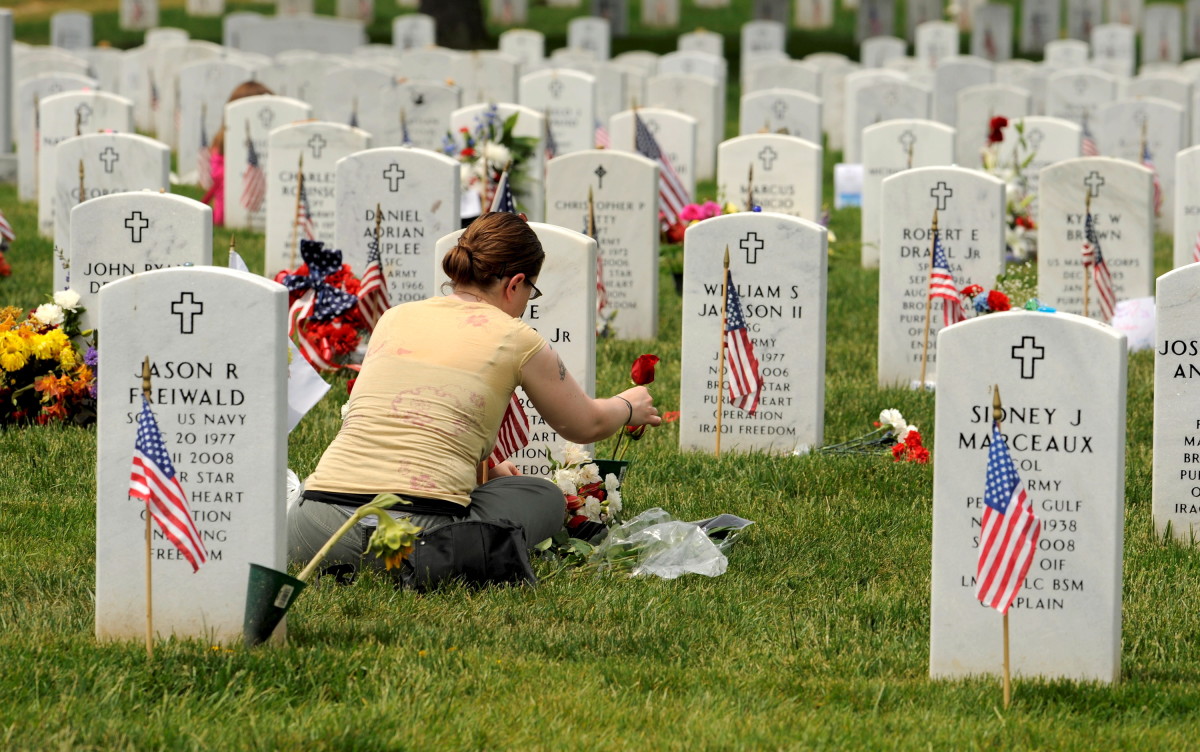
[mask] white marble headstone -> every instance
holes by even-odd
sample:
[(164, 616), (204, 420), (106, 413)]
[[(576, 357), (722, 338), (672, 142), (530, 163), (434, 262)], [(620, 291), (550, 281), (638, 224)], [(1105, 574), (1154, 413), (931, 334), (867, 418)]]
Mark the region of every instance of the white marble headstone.
[(60, 11), (51, 16), (50, 23), (50, 41), (51, 45), (58, 48), (74, 50), (85, 50), (92, 47), (92, 14), (79, 11)]
[[(1044, 168), (1040, 173), (1038, 228), (1038, 298), (1044, 304), (1069, 313), (1083, 314), (1084, 271), (1082, 263), (1082, 245), (1085, 239), (1086, 200), (1090, 193), (1096, 232), (1103, 256), (1110, 271), (1117, 301), (1153, 295), (1153, 233), (1154, 229), (1152, 176), (1149, 170), (1135, 163), (1108, 157), (1081, 157)], [(1095, 289), (1089, 278), (1089, 317), (1100, 318)]]
[(226, 129), (224, 142), (226, 175), (224, 185), (225, 226), (232, 229), (253, 229), (261, 232), (266, 226), (266, 196), (257, 208), (249, 207), (243, 202), (246, 192), (251, 142), (265, 179), (270, 182), (272, 174), (270, 167), (268, 134), (273, 129), (293, 122), (310, 118), (313, 109), (304, 101), (280, 96), (263, 95), (240, 99), (226, 104), (224, 120)]
[(375, 231), (377, 206), (382, 211), (380, 225), (380, 259), (390, 304), (396, 305), (437, 295), (434, 283), (436, 268), (442, 259), (435, 254), (434, 245), (437, 239), (460, 226), (460, 170), (458, 160), (422, 149), (391, 147), (357, 152), (341, 159), (336, 166), (336, 227), (333, 244), (358, 276), (363, 275)]
[(97, 84), (94, 79), (74, 74), (46, 73), (17, 83), (15, 98), (13, 106), (18, 163), (18, 197), (25, 202), (38, 198), (39, 167), (38, 148), (39, 139), (37, 135), (40, 124), (38, 120), (38, 105), (42, 99), (60, 93), (94, 88)]
[(315, 240), (331, 243), (334, 236), (337, 203), (336, 186), (336, 164), (341, 158), (370, 147), (373, 139), (366, 131), (337, 123), (314, 121), (277, 127), (268, 134), (270, 165), (267, 182), (266, 215), (265, 275), (272, 278), (280, 270), (295, 270), (302, 262), (299, 252), (299, 241), (306, 236), (297, 223), (298, 176), (302, 158), (304, 184)]
[(1008, 60), (1012, 57), (1013, 41), (1013, 11), (1011, 6), (997, 3), (987, 3), (976, 8), (970, 44), (971, 55), (995, 62)]
[(818, 97), (797, 91), (784, 89), (767, 89), (743, 95), (739, 116), (739, 135), (759, 133), (781, 133), (798, 137), (820, 145), (822, 137), (822, 102)]
[(680, 381), (680, 448), (714, 452), (716, 444), (719, 375), (719, 347), (722, 336), (722, 286), (724, 253), (729, 248), (730, 274), (739, 295), (744, 319), (764, 384), (754, 416), (730, 404), (727, 389), (720, 394), (722, 451), (790, 453), (823, 444), (827, 274), (827, 232), (820, 225), (785, 214), (744, 212), (708, 219), (688, 227), (685, 239), (681, 370), (689, 376)]
[(889, 36), (871, 36), (863, 41), (861, 45), (861, 55), (863, 67), (870, 69), (882, 68), (889, 60), (907, 56), (907, 43), (901, 38)]
[[(513, 130), (515, 136), (536, 139), (536, 145), (528, 163), (524, 167), (521, 181), (513, 188), (519, 210), (527, 214), (532, 221), (539, 221), (545, 217), (545, 144), (546, 128), (543, 114), (529, 108), (510, 103), (499, 103), (494, 105), (473, 105), (461, 108), (450, 115), (450, 132), (457, 133), (464, 127), (475, 131), (485, 118), (496, 117), (502, 120), (517, 115)], [(489, 115), (489, 108), (495, 106), (495, 112)], [(467, 190), (468, 186), (462, 185), (463, 191)]]
[(249, 562), (284, 570), (286, 566), (285, 508), (287, 457), (287, 290), (280, 285), (243, 272), (211, 267), (144, 272), (112, 283), (101, 290), (101, 330), (121, 334), (107, 337), (99, 369), (97, 477), (96, 636), (102, 640), (137, 640), (145, 634), (145, 614), (144, 502), (129, 498), (130, 470), (141, 404), (141, 364), (147, 355), (151, 361), (153, 410), (209, 558), (197, 573), (155, 526), (152, 548), (154, 629), (157, 635), (205, 640), (204, 644), (241, 644)]
[(531, 72), (543, 62), (545, 55), (545, 36), (540, 32), (527, 29), (513, 29), (501, 33), (499, 39), (499, 51), (512, 56), (520, 61), (526, 72)]
[(418, 13), (410, 13), (396, 16), (392, 23), (392, 36), (393, 46), (402, 51), (424, 48), (436, 44), (435, 20), (430, 16)]
[(1136, 43), (1136, 31), (1134, 27), (1118, 23), (1109, 23), (1094, 28), (1090, 40), (1093, 57), (1092, 65), (1115, 76), (1131, 76), (1134, 72), (1136, 61), (1135, 51)]
[(1189, 147), (1178, 152), (1174, 159), (1176, 184), (1174, 212), (1174, 246), (1172, 267), (1176, 268), (1200, 261), (1200, 147)]
[(611, 40), (612, 32), (609, 19), (591, 16), (571, 19), (568, 23), (567, 32), (567, 46), (573, 49), (589, 51), (598, 62), (611, 58)]
[(938, 234), (958, 290), (973, 283), (991, 289), (996, 276), (1005, 269), (1005, 183), (996, 177), (959, 167), (927, 167), (908, 170), (884, 179), (882, 187), (882, 205), (888, 208), (881, 220), (880, 279), (878, 318), (878, 384), (882, 387), (920, 383), (925, 324), (928, 315), (930, 336), (925, 367), (925, 383), (937, 382), (939, 371), (935, 336), (943, 327), (943, 307), (947, 301), (939, 299), (927, 306), (933, 239), (932, 228), (934, 212), (938, 212)]
[(871, 125), (893, 119), (929, 119), (932, 112), (932, 93), (926, 88), (899, 78), (878, 80), (854, 91), (852, 110), (848, 108), (845, 126), (845, 162), (858, 162), (861, 158), (861, 131)]
[(1120, 675), (1126, 412), (1126, 339), (1122, 333), (1072, 315), (1017, 311), (987, 315), (944, 331), (937, 340), (944, 376), (936, 395), (930, 673), (933, 678), (957, 679), (980, 674), (999, 674), (1003, 665), (1002, 616), (976, 600), (975, 587), (991, 425), (993, 386), (998, 384), (1004, 410), (1000, 428), (1041, 528), (1037, 549), (1021, 590), (1009, 610), (1013, 676), (1116, 682)]
[(895, 0), (860, 0), (856, 22), (856, 39), (860, 44), (873, 37), (892, 36), (895, 32)]
[(158, 0), (120, 0), (119, 15), (119, 25), (122, 30), (148, 30), (159, 26), (159, 7)]
[(1154, 3), (1145, 8), (1142, 30), (1141, 60), (1143, 64), (1162, 63), (1176, 65), (1182, 60), (1182, 50), (1183, 10), (1179, 5), (1164, 3)]
[(724, 133), (724, 122), (716, 117), (717, 110), (723, 108), (719, 100), (719, 86), (714, 82), (699, 75), (670, 74), (651, 77), (647, 83), (647, 106), (674, 110), (688, 115), (697, 120), (698, 126), (696, 148), (696, 180), (712, 179), (715, 175), (717, 144), (721, 141)]
[(514, 101), (518, 98), (518, 82), (521, 72), (521, 61), (512, 55), (490, 50), (472, 52), (459, 56), (455, 63), (453, 76), (455, 83), (462, 91), (463, 104), (485, 104), (489, 102)]
[(737, 137), (723, 142), (718, 149), (717, 188), (719, 203), (732, 203), (746, 210), (750, 209), (750, 202), (764, 211), (788, 214), (817, 222), (821, 217), (823, 149), (820, 145), (794, 136), (771, 134), (754, 134)]
[(82, 330), (96, 327), (100, 321), (99, 294), (102, 287), (118, 279), (142, 272), (177, 266), (208, 266), (212, 264), (213, 238), (212, 209), (206, 205), (183, 196), (153, 191), (135, 191), (96, 197), (71, 208), (70, 288), (79, 293), (85, 311), (80, 322)]
[[(1039, 192), (1039, 185), (1041, 170), (1053, 164), (1081, 156), (1082, 140), (1082, 128), (1073, 122), (1057, 118), (1030, 116), (1010, 123), (1003, 131), (1003, 141), (998, 153), (1001, 161), (1011, 164), (1015, 161), (1023, 163), (1032, 156), (1031, 160), (1021, 171), (1027, 182), (1029, 191), (1036, 196)], [(1025, 143), (1022, 147), (1016, 128), (1017, 122), (1023, 122)], [(1036, 199), (1030, 206), (1030, 211), (1037, 217), (1038, 203)]]
[(750, 76), (743, 94), (776, 88), (798, 91), (820, 97), (822, 93), (822, 72), (819, 66), (806, 62), (790, 60), (786, 61), (762, 63), (756, 66)]
[(181, 69), (179, 75), (181, 99), (179, 105), (180, 114), (176, 169), (182, 182), (195, 182), (198, 177), (197, 160), (202, 148), (206, 151), (221, 126), (225, 104), (236, 87), (253, 79), (255, 71), (249, 66), (229, 61), (213, 60), (190, 64)]
[(1188, 545), (1200, 535), (1200, 450), (1196, 449), (1198, 383), (1200, 385), (1200, 367), (1196, 364), (1200, 348), (1194, 327), (1198, 317), (1196, 291), (1200, 283), (1200, 264), (1192, 263), (1159, 277), (1157, 281), (1155, 343), (1153, 481), (1153, 515), (1157, 534), (1163, 536), (1169, 528), (1174, 539)]
[(1082, 125), (1085, 119), (1092, 124), (1096, 124), (1099, 108), (1117, 99), (1118, 82), (1115, 76), (1099, 70), (1084, 68), (1073, 68), (1055, 72), (1047, 78), (1046, 99), (1046, 115), (1070, 120)]
[[(1174, 230), (1175, 161), (1172, 157), (1187, 145), (1190, 140), (1184, 126), (1184, 111), (1177, 104), (1153, 98), (1133, 100), (1122, 99), (1101, 108), (1099, 112), (1099, 127), (1096, 133), (1101, 154), (1151, 166), (1156, 173), (1161, 191), (1160, 206), (1156, 207), (1156, 226), (1160, 232), (1172, 234)], [(1147, 164), (1143, 150), (1143, 135), (1150, 160)]]
[(618, 339), (655, 339), (658, 329), (659, 228), (658, 209), (658, 164), (640, 155), (604, 150), (588, 150), (552, 160), (547, 167), (547, 222), (576, 231), (585, 230), (588, 219), (588, 189), (592, 191), (595, 210), (596, 232), (609, 310), (617, 312), (611, 325)]
[(948, 59), (959, 54), (959, 32), (956, 26), (949, 22), (937, 20), (930, 20), (922, 23), (916, 27), (915, 57), (922, 65), (931, 70), (936, 68)]
[(864, 268), (878, 268), (882, 217), (887, 213), (881, 197), (883, 179), (912, 167), (947, 166), (955, 163), (955, 129), (930, 120), (891, 120), (866, 127), (863, 132), (863, 175), (861, 221), (861, 263)]
[(1028, 116), (1032, 107), (1031, 96), (1027, 90), (1003, 84), (987, 84), (963, 88), (958, 94), (956, 148), (957, 164), (967, 167), (978, 168), (983, 167), (982, 154), (990, 129), (990, 122), (995, 117), (1003, 117), (1010, 121)]
[(1061, 2), (1057, 0), (1022, 0), (1020, 50), (1024, 53), (1039, 53), (1048, 42), (1059, 38), (1059, 31), (1061, 27)]
[(723, 57), (724, 53), (724, 36), (716, 32), (702, 29), (680, 34), (677, 40), (677, 48), (681, 51), (700, 51)]
[[(687, 115), (671, 110), (659, 108), (639, 108), (637, 112), (676, 173), (689, 196), (696, 198), (696, 179), (695, 174), (697, 130), (697, 120)], [(613, 115), (609, 122), (609, 127), (612, 151), (636, 152), (634, 114), (632, 109)]]
[(523, 76), (519, 82), (520, 104), (548, 116), (550, 129), (557, 147), (556, 156), (592, 148), (594, 144), (596, 116), (596, 80), (592, 75), (564, 69), (550, 69)]
[(1086, 41), (1090, 40), (1092, 31), (1104, 22), (1103, 11), (1104, 0), (1066, 0), (1066, 32), (1067, 38)]

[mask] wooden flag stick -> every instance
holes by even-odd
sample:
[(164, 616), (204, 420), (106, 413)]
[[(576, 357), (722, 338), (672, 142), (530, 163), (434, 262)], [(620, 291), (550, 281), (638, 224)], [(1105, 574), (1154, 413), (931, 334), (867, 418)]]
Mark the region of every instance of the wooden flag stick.
[[(928, 348), (931, 324), (932, 295), (928, 292), (928, 278), (927, 280), (927, 296), (924, 321), (924, 335), (921, 359), (920, 378), (920, 389), (924, 391), (926, 382)], [(932, 223), (931, 253), (929, 265), (931, 275), (933, 262), (933, 247), (935, 243), (938, 230), (938, 212), (935, 207)]]
[(914, 159), (914, 153), (915, 141), (910, 141), (908, 145), (907, 152), (907, 168), (910, 169), (913, 167)]
[(728, 245), (726, 245), (723, 262), (722, 309), (721, 340), (719, 354), (719, 377), (718, 384), (716, 426), (716, 440), (715, 455), (719, 458), (721, 450), (721, 442), (723, 410), (724, 380), (726, 339), (725, 332), (727, 325), (728, 307), (727, 309), (730, 256)]
[(297, 183), (296, 198), (294, 214), (293, 229), (294, 239), (289, 268), (295, 270), (300, 239), (299, 236), (300, 232), (299, 227), (300, 222), (301, 196), (303, 192), (304, 177), (303, 174), (303, 153), (301, 152), (299, 159), (299, 166), (297, 176)]
[(85, 170), (82, 158), (79, 162), (79, 203), (86, 201), (85, 182)]
[[(1090, 267), (1085, 261), (1082, 266), (1083, 286), (1083, 315), (1085, 318), (1089, 316), (1089, 279)], [(1091, 192), (1088, 187), (1085, 204), (1086, 208), (1085, 213), (1090, 216)], [(1085, 242), (1090, 242), (1085, 235)]]
[(588, 219), (587, 223), (588, 229), (588, 235), (595, 240), (596, 235), (595, 216), (595, 208), (593, 190), (589, 185), (588, 194)]
[[(150, 509), (150, 502), (147, 498), (145, 506), (145, 550), (146, 572), (146, 634), (145, 639), (147, 658), (153, 660), (153, 634), (152, 587), (152, 517)], [(147, 355), (143, 360), (142, 377), (142, 392), (147, 402), (152, 404), (150, 359)]]
[(753, 195), (753, 176), (754, 172), (753, 165), (751, 162), (749, 169), (747, 192), (747, 203), (745, 211), (752, 211), (754, 206)]
[[(1002, 616), (1003, 622), (1003, 703), (1005, 711), (1009, 708), (1011, 700), (1010, 644), (1009, 639), (1009, 621), (1007, 608)], [(993, 419), (998, 427), (1000, 424), (1002, 412), (1001, 407), (1001, 400), (998, 385), (993, 386)]]

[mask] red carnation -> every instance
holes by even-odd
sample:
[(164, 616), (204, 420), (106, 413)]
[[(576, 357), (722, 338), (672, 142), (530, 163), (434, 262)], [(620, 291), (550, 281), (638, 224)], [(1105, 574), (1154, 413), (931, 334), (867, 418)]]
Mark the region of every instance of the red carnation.
[(910, 430), (905, 437), (903, 442), (908, 448), (919, 447), (922, 445), (922, 439), (918, 431), (914, 430)]
[(1031, 218), (1025, 215), (1020, 215), (1015, 218), (1015, 224), (1020, 227), (1029, 230), (1035, 229), (1035, 225)]
[(685, 233), (687, 228), (686, 224), (682, 222), (678, 222), (670, 225), (666, 231), (666, 237), (668, 242), (672, 244), (678, 244), (683, 242)]
[(930, 456), (929, 450), (923, 447), (918, 447), (909, 452), (908, 460), (920, 464), (925, 464), (929, 462)]
[(904, 454), (907, 448), (904, 443), (897, 443), (891, 449), (895, 463), (902, 461)]
[(655, 377), (655, 366), (661, 360), (657, 355), (649, 354), (643, 354), (636, 359), (631, 369), (631, 379), (635, 385), (645, 385), (653, 382)]
[(997, 116), (990, 119), (988, 140), (990, 144), (998, 143), (1003, 141), (1003, 136), (1002, 129), (1008, 125), (1008, 119), (1002, 116)]
[(994, 312), (1005, 311), (1009, 310), (1011, 307), (1009, 299), (1005, 294), (999, 291), (993, 290), (988, 293), (987, 300), (988, 307)]
[(977, 284), (972, 284), (962, 289), (962, 295), (972, 298), (982, 292), (984, 288)]

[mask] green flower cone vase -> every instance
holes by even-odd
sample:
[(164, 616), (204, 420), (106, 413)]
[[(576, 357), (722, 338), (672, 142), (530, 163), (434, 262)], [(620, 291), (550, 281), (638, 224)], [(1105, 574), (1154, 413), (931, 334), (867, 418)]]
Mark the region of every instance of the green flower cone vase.
[(280, 571), (251, 563), (243, 626), (244, 640), (246, 647), (254, 647), (268, 640), (295, 600), (307, 583)]
[(623, 485), (626, 473), (632, 461), (607, 459), (597, 459), (593, 461), (598, 466), (598, 471), (602, 479), (611, 473), (616, 475), (619, 484)]

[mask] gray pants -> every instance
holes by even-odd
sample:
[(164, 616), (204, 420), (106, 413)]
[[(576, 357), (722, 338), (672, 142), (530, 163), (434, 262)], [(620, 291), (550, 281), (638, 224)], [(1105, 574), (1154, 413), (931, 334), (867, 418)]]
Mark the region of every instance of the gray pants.
[[(527, 544), (531, 547), (563, 529), (566, 499), (556, 485), (542, 478), (527, 476), (511, 476), (494, 479), (474, 489), (465, 517), (406, 513), (403, 505), (398, 505), (387, 512), (394, 518), (405, 518), (427, 532), (452, 522), (464, 520), (498, 521), (507, 520), (524, 527)], [(291, 563), (306, 564), (353, 513), (355, 509), (301, 498), (287, 515), (288, 557)], [(363, 566), (384, 570), (384, 561), (374, 556), (362, 556), (375, 527), (375, 518), (369, 515), (339, 540), (324, 560), (322, 568), (338, 566), (354, 569)]]

